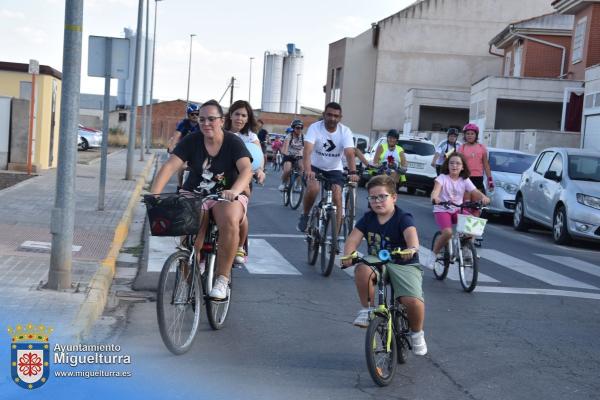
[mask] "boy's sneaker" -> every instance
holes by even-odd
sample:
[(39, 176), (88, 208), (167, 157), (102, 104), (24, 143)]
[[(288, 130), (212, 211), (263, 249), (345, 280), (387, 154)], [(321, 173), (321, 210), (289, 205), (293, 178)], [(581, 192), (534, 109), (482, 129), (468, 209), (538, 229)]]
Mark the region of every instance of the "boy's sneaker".
[(424, 337), (424, 331), (420, 331), (418, 332), (412, 332), (411, 337), (411, 341), (413, 353), (416, 355), (423, 356), (427, 354), (427, 346)]
[(278, 186), (278, 190), (282, 192), (284, 191), (286, 187), (285, 184), (281, 183), (283, 184), (281, 184)]
[(372, 310), (373, 309), (368, 308), (364, 308), (359, 311), (357, 316), (353, 323), (353, 325), (363, 328), (367, 328), (369, 324), (369, 315)]
[(297, 225), (297, 230), (301, 232), (305, 232), (307, 228), (308, 223), (308, 219), (309, 219), (308, 215), (301, 214)]
[(214, 285), (209, 294), (209, 297), (219, 300), (224, 300), (227, 296), (228, 280), (225, 276), (219, 275), (216, 279)]
[(234, 260), (234, 264), (237, 265), (243, 265), (246, 263), (247, 259), (246, 253), (243, 247), (239, 247), (236, 253)]

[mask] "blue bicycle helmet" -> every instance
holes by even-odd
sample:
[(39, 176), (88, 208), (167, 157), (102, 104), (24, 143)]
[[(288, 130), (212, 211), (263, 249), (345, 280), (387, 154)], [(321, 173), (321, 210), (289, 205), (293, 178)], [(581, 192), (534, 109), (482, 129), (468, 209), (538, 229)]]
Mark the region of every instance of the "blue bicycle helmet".
[(287, 128), (286, 129), (286, 133), (291, 133), (295, 130), (293, 128), (289, 127)]
[(189, 103), (187, 106), (186, 110), (187, 114), (188, 114), (200, 111), (199, 110), (199, 106), (197, 104), (193, 103)]

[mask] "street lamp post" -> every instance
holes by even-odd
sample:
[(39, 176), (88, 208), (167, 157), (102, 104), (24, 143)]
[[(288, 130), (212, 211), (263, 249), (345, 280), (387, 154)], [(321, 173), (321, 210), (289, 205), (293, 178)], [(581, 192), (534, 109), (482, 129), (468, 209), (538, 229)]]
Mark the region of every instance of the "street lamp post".
[(296, 95), (295, 104), (296, 102), (295, 109), (295, 114), (299, 114), (298, 106), (298, 102), (299, 84), (299, 77), (303, 74), (298, 73), (297, 75), (296, 73)]
[(146, 145), (147, 133), (147, 114), (148, 110), (147, 105), (147, 92), (148, 70), (148, 56), (149, 34), (149, 0), (146, 0), (146, 16), (145, 20), (146, 26), (145, 33), (144, 56), (143, 88), (142, 91), (142, 125), (140, 145), (140, 156), (139, 160), (144, 162), (144, 153)]
[(252, 62), (254, 58), (255, 57), (250, 57), (249, 60), (250, 60), (249, 67), (249, 89), (248, 102), (251, 103), (251, 94), (252, 76)]
[(186, 105), (189, 105), (189, 101), (190, 81), (191, 70), (192, 52), (192, 38), (197, 35), (195, 34), (190, 34), (190, 47), (189, 60), (188, 73), (187, 88)]
[(148, 136), (146, 154), (150, 154), (149, 148), (152, 144), (151, 142), (153, 137), (152, 130), (152, 126), (153, 118), (152, 120), (153, 102), (153, 97), (154, 75), (155, 62), (156, 54), (156, 37), (157, 15), (157, 3), (163, 0), (155, 0), (155, 14), (154, 23), (153, 46), (152, 57), (151, 76), (150, 89), (149, 112), (149, 117), (148, 115), (149, 123), (149, 129), (148, 127), (149, 134)]

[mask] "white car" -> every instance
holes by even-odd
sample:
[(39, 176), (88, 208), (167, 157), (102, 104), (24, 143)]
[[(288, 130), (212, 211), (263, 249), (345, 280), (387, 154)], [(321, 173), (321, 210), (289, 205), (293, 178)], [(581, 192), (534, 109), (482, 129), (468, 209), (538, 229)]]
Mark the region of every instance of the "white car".
[(493, 191), (488, 188), (487, 179), (483, 179), (486, 191), (491, 200), (487, 212), (493, 214), (511, 214), (514, 212), (515, 198), (519, 185), (522, 173), (531, 165), (537, 156), (519, 151), (495, 148), (488, 148), (488, 158), (495, 187)]
[[(408, 165), (406, 176), (407, 178), (407, 190), (409, 194), (414, 194), (417, 188), (429, 192), (433, 189), (434, 184), (434, 180), (437, 176), (436, 171), (431, 165), (435, 152), (435, 145), (430, 141), (426, 139), (402, 135), (398, 139), (398, 144), (403, 148)], [(388, 137), (384, 136), (378, 139), (373, 145), (369, 153), (365, 154), (365, 158), (372, 163), (377, 147), (386, 141)]]

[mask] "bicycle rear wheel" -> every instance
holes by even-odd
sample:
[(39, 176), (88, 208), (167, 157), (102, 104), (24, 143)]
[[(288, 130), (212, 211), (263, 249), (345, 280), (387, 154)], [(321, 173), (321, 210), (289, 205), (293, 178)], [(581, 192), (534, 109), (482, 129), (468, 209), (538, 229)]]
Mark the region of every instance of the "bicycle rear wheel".
[(162, 339), (168, 349), (174, 354), (179, 355), (188, 351), (192, 345), (197, 332), (200, 318), (201, 300), (200, 288), (197, 277), (192, 279), (192, 266), (189, 262), (191, 253), (186, 250), (180, 250), (168, 257), (164, 264), (160, 275), (157, 294), (157, 315), (159, 328)]
[(355, 194), (354, 189), (348, 191), (345, 199), (345, 203), (344, 208), (345, 212), (342, 229), (344, 239), (347, 239), (348, 235), (350, 234), (354, 227), (355, 219)]
[(314, 207), (311, 213), (307, 230), (307, 236), (306, 238), (308, 250), (307, 256), (309, 265), (315, 265), (319, 251), (320, 235), (317, 225), (318, 219), (318, 210)]
[(326, 277), (331, 274), (337, 252), (337, 232), (336, 215), (334, 211), (328, 211), (322, 228), (321, 247), (321, 274)]
[(304, 191), (304, 184), (301, 175), (294, 173), (292, 175), (290, 195), (290, 207), (295, 210), (302, 202)]
[(431, 248), (432, 252), (432, 257), (437, 257), (433, 267), (433, 272), (436, 279), (440, 280), (444, 280), (448, 273), (450, 263), (450, 259), (448, 249), (446, 245), (442, 251), (441, 257), (437, 256), (433, 251), (437, 237), (441, 236), (441, 232), (437, 231), (434, 236), (432, 242)]
[(461, 284), (465, 292), (471, 292), (476, 288), (478, 277), (478, 262), (476, 250), (471, 240), (466, 239), (462, 246), (462, 256), (463, 262), (459, 266), (459, 275)]
[[(390, 384), (394, 376), (397, 364), (397, 344), (395, 336), (393, 332), (389, 332), (388, 320), (381, 316), (377, 316), (369, 322), (366, 336), (365, 349), (368, 370), (374, 382), (380, 386), (386, 386)], [(391, 335), (389, 352), (387, 346), (388, 335)]]
[[(210, 325), (213, 330), (218, 330), (223, 327), (228, 313), (231, 297), (232, 275), (230, 276), (228, 285), (226, 298), (221, 300), (212, 299), (207, 295), (214, 284), (216, 279), (216, 274), (211, 274), (213, 275), (211, 284), (208, 287), (208, 273), (205, 273), (203, 280), (206, 296), (206, 305), (207, 317)], [(207, 271), (211, 270), (215, 272), (215, 266), (216, 254), (209, 254), (207, 257), (208, 261), (207, 266)]]
[(283, 207), (287, 207), (290, 203), (290, 202), (291, 180), (289, 176), (288, 178), (284, 185), (285, 185), (284, 189), (282, 192)]

